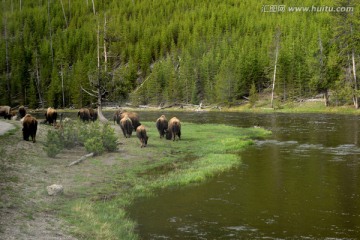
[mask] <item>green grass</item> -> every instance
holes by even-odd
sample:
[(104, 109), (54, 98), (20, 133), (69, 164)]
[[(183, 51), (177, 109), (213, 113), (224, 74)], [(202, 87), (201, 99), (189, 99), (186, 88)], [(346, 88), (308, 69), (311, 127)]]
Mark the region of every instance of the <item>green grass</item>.
[[(179, 142), (160, 139), (153, 122), (144, 122), (150, 139), (146, 148), (140, 148), (139, 140), (135, 137), (128, 139), (118, 136), (124, 143), (124, 150), (126, 154), (132, 156), (132, 159), (116, 158), (121, 164), (106, 171), (108, 182), (97, 187), (86, 198), (78, 199), (67, 199), (61, 213), (64, 218), (73, 226), (72, 233), (81, 239), (139, 239), (134, 231), (136, 223), (127, 218), (126, 210), (135, 199), (154, 195), (160, 189), (183, 186), (191, 184), (199, 184), (209, 178), (240, 165), (241, 161), (239, 154), (245, 147), (252, 143), (252, 139), (267, 136), (269, 132), (260, 128), (245, 129), (223, 125), (200, 124), (182, 123), (182, 138)], [(95, 158), (92, 162), (98, 168), (99, 163)]]

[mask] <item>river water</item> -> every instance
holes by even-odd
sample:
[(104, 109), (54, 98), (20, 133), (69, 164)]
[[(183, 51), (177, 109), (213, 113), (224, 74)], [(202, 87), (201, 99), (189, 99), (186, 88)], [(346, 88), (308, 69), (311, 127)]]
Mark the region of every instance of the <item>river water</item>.
[[(156, 197), (140, 199), (131, 207), (129, 216), (138, 222), (137, 232), (143, 239), (356, 239), (360, 238), (360, 149), (359, 142), (360, 120), (359, 116), (312, 114), (276, 114), (218, 113), (173, 113), (165, 113), (168, 117), (177, 116), (182, 121), (201, 123), (222, 123), (242, 127), (260, 126), (274, 132), (268, 139), (256, 140), (255, 144), (240, 154), (242, 161), (241, 166), (197, 186), (193, 186), (159, 192)], [(141, 120), (152, 121), (159, 116), (160, 112), (141, 112)]]

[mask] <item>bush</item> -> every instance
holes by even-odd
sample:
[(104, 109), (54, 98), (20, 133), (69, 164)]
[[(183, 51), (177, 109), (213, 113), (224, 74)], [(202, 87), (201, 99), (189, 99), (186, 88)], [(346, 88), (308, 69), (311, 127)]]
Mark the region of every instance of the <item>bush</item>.
[(49, 157), (55, 157), (64, 147), (68, 149), (72, 148), (78, 145), (84, 146), (87, 151), (99, 155), (106, 151), (115, 151), (117, 148), (117, 137), (113, 128), (108, 124), (103, 125), (98, 122), (93, 122), (86, 124), (82, 122), (78, 121), (71, 121), (63, 124), (62, 130), (49, 130), (47, 136), (47, 140), (45, 145), (45, 149)]
[(103, 127), (102, 134), (102, 141), (104, 148), (108, 151), (116, 151), (117, 147), (117, 137), (114, 130), (109, 124), (105, 124)]
[(49, 130), (47, 134), (47, 138), (45, 146), (45, 150), (47, 154), (47, 156), (54, 158), (63, 148), (64, 147), (62, 139), (60, 132), (53, 130)]
[(86, 151), (90, 153), (92, 152), (96, 155), (101, 155), (105, 150), (103, 143), (100, 137), (92, 137), (94, 138), (87, 139), (84, 144)]

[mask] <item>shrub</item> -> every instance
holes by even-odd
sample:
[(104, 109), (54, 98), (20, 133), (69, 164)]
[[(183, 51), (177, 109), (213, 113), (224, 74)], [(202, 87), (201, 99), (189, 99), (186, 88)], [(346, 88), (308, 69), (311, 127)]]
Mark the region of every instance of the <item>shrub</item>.
[(45, 145), (45, 150), (47, 154), (47, 156), (51, 157), (55, 157), (63, 148), (64, 147), (62, 139), (60, 132), (53, 130), (49, 130), (47, 134), (47, 137)]
[(49, 157), (55, 157), (64, 147), (69, 149), (75, 146), (80, 145), (84, 146), (88, 152), (93, 152), (98, 155), (103, 153), (105, 151), (115, 151), (117, 148), (117, 137), (113, 128), (108, 124), (103, 125), (97, 122), (85, 124), (79, 121), (72, 121), (63, 124), (62, 130), (49, 130), (47, 136), (47, 140), (45, 145), (45, 149)]
[(105, 150), (103, 143), (100, 137), (92, 137), (94, 138), (87, 139), (84, 144), (85, 148), (87, 152), (92, 152), (96, 155), (101, 155)]

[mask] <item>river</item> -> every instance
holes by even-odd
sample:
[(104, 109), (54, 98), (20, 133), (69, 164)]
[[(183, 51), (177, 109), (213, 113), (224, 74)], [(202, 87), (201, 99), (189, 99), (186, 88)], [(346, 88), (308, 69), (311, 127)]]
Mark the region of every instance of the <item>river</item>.
[[(241, 153), (242, 165), (239, 167), (199, 185), (162, 191), (152, 198), (140, 199), (131, 207), (129, 216), (138, 222), (137, 233), (144, 239), (357, 239), (360, 235), (360, 181), (359, 177), (360, 157), (359, 138), (360, 122), (358, 116), (317, 114), (259, 114), (214, 112), (188, 113), (167, 112), (167, 117), (176, 116), (182, 121), (201, 123), (222, 123), (242, 127), (261, 126), (274, 132), (269, 138), (255, 141), (254, 145)], [(151, 121), (157, 118), (160, 112), (140, 112), (142, 120)]]

